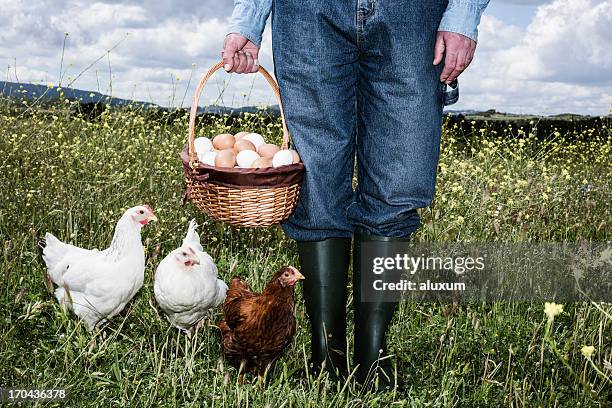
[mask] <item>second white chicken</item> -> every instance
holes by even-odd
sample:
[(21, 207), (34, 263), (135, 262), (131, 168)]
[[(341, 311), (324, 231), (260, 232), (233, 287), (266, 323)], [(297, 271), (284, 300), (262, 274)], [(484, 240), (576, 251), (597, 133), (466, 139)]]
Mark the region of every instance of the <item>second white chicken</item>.
[(174, 250), (161, 261), (157, 268), (155, 276), (154, 291), (157, 302), (165, 313), (169, 322), (174, 326), (185, 331), (189, 331), (200, 321), (205, 317), (208, 311), (221, 305), (225, 299), (227, 290), (227, 284), (218, 278), (218, 270), (212, 258), (202, 248), (198, 234), (196, 221), (192, 220), (182, 246)]

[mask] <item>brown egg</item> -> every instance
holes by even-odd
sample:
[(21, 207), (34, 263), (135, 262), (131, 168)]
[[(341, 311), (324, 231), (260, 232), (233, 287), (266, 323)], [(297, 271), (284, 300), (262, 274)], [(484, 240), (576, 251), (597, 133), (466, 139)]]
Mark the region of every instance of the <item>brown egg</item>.
[(234, 148), (238, 150), (238, 152), (245, 150), (249, 150), (256, 151), (256, 149), (253, 143), (247, 140), (237, 140), (234, 146)]
[(232, 168), (236, 165), (236, 158), (232, 150), (233, 149), (226, 149), (221, 151), (217, 153), (215, 160), (215, 167)]
[(263, 157), (269, 158), (271, 159), (280, 149), (279, 147), (273, 144), (265, 144), (260, 146), (257, 150), (258, 153)]
[(213, 140), (213, 147), (219, 150), (223, 150), (231, 148), (234, 146), (235, 142), (233, 135), (229, 134), (222, 134), (215, 136)]
[(289, 149), (292, 154), (293, 158), (293, 164), (299, 163), (301, 159), (300, 158), (298, 154), (295, 150), (291, 149)]
[(266, 157), (262, 157), (257, 159), (252, 163), (251, 167), (254, 168), (260, 169), (261, 168), (265, 168), (272, 167), (272, 160)]
[(251, 132), (246, 132), (242, 131), (237, 133), (234, 135), (235, 140), (239, 140), (241, 139), (245, 136)]

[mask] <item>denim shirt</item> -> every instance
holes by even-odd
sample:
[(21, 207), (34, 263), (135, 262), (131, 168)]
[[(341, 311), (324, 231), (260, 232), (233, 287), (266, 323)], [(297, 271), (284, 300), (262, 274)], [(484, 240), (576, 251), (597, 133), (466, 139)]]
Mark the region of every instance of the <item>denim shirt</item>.
[[(271, 10), (273, 0), (234, 0), (234, 9), (230, 20), (229, 33), (238, 33), (252, 41), (255, 45), (260, 46), (265, 25)], [(440, 31), (447, 31), (461, 34), (477, 41), (477, 28), (479, 24), (481, 15), (488, 4), (490, 0), (449, 0), (449, 2), (438, 29)]]

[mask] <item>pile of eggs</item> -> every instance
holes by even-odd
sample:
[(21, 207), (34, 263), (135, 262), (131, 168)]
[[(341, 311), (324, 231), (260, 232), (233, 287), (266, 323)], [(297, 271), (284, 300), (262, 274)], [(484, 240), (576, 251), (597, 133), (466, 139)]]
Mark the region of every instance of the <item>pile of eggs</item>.
[(240, 132), (234, 135), (230, 134), (221, 134), (214, 137), (212, 141), (208, 138), (204, 137), (199, 137), (195, 139), (195, 148), (199, 161), (204, 164), (216, 167), (225, 168), (256, 168), (256, 169), (273, 167), (275, 168), (300, 162), (300, 158), (295, 150), (289, 149), (282, 150), (277, 145), (265, 143), (264, 138), (258, 133)]

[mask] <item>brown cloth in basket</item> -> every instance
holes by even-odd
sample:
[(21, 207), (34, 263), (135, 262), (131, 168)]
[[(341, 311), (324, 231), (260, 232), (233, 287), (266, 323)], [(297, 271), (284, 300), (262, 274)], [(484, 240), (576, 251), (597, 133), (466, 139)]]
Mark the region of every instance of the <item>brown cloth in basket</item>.
[(219, 168), (199, 163), (195, 173), (194, 172), (189, 161), (188, 147), (184, 147), (180, 155), (186, 177), (204, 182), (223, 186), (231, 188), (270, 188), (291, 186), (302, 181), (304, 169), (303, 163), (299, 163), (275, 168), (254, 169), (234, 168)]

